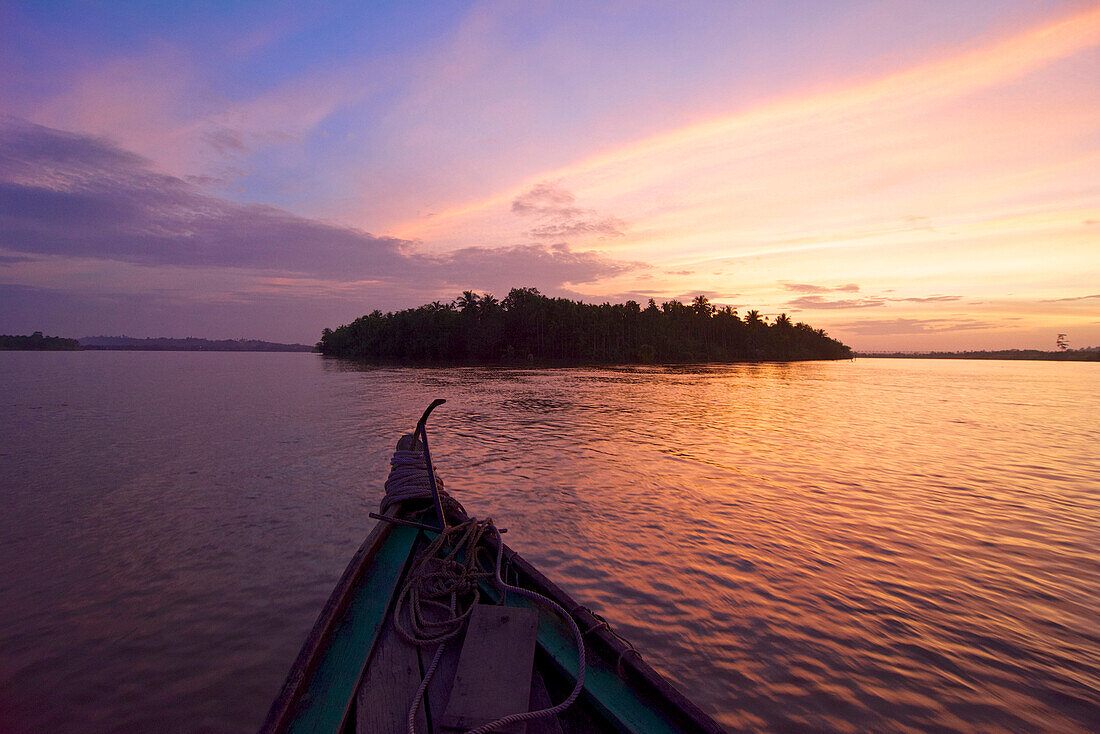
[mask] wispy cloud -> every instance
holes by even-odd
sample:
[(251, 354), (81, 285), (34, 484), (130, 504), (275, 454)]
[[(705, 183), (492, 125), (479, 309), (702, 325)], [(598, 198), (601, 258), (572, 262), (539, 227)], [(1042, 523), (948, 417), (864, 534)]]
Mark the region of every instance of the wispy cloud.
[[(346, 65), (336, 69), (317, 70), (232, 98), (211, 92), (215, 83), (204, 77), (206, 60), (197, 58), (191, 49), (158, 40), (126, 55), (97, 61), (73, 70), (57, 84), (56, 94), (19, 106), (19, 115), (43, 125), (108, 137), (152, 161), (155, 168), (178, 176), (200, 176), (216, 182), (241, 180), (250, 171), (255, 175), (267, 175), (262, 165), (255, 168), (260, 152), (281, 146), (294, 149), (331, 115), (374, 94), (387, 80), (384, 67), (365, 63)], [(265, 42), (260, 33), (245, 44), (257, 48)]]
[(1078, 301), (1094, 299), (1100, 299), (1100, 294), (1091, 294), (1091, 295), (1050, 299), (1044, 299), (1044, 302), (1063, 302)]
[[(584, 10), (553, 4), (501, 4), (495, 1), (439, 10), (388, 4), (331, 10), (273, 8), (261, 19), (249, 10), (121, 14), (119, 28), (94, 25), (105, 13), (74, 6), (65, 15), (17, 11), (0, 33), (0, 62), (18, 72), (0, 83), (0, 108), (35, 122), (80, 133), (29, 134), (0, 152), (0, 281), (98, 296), (146, 295), (145, 305), (192, 303), (244, 304), (271, 297), (402, 307), (468, 288), (502, 290), (518, 282), (598, 300), (649, 289), (661, 301), (703, 286), (770, 313), (792, 307), (832, 330), (844, 319), (910, 319), (909, 327), (959, 323), (959, 301), (972, 319), (1030, 339), (1010, 318), (1023, 315), (1030, 329), (1080, 332), (1095, 316), (1096, 246), (1100, 108), (1093, 72), (1100, 43), (1100, 5), (1074, 0), (1020, 5), (1013, 14), (981, 2), (950, 10), (907, 0), (868, 12), (864, 4), (843, 3), (823, 15), (744, 4), (689, 4), (674, 13), (646, 4)], [(957, 332), (937, 343), (998, 338)]]
[(566, 244), (561, 243), (550, 246), (536, 245), (519, 245), (501, 248), (469, 247), (438, 256), (417, 258), (413, 271), (448, 283), (476, 282), (493, 284), (488, 289), (500, 291), (517, 284), (517, 280), (529, 279), (535, 274), (540, 282), (554, 286), (587, 283), (642, 268), (644, 264), (613, 260), (594, 252), (575, 252)]
[(270, 206), (246, 205), (211, 197), (183, 179), (154, 172), (145, 160), (104, 140), (16, 122), (0, 129), (0, 228), (5, 249), (26, 253), (103, 258), (148, 265), (209, 266), (283, 270), (316, 274), (339, 275), (398, 270), (406, 258), (403, 242), (296, 217)]
[(998, 324), (991, 322), (968, 318), (948, 319), (925, 319), (897, 318), (895, 319), (872, 319), (841, 323), (836, 326), (846, 332), (864, 336), (914, 335), (947, 332), (982, 330), (997, 328)]
[(858, 285), (854, 283), (850, 283), (838, 286), (825, 286), (801, 283), (792, 283), (781, 281), (780, 284), (787, 290), (798, 293), (809, 294), (818, 294), (830, 292), (858, 292), (860, 289)]
[[(711, 191), (696, 215), (697, 219), (718, 200), (726, 203), (725, 214), (758, 213), (774, 215), (775, 204), (763, 209), (750, 195), (753, 190), (813, 193), (812, 201), (819, 201), (822, 190), (844, 189), (869, 178), (881, 189), (918, 177), (921, 171), (959, 159), (958, 139), (941, 141), (936, 134), (913, 135), (905, 121), (934, 109), (941, 118), (940, 131), (952, 128), (978, 138), (977, 127), (988, 136), (989, 129), (961, 112), (943, 109), (959, 100), (1013, 81), (1100, 44), (1100, 8), (1091, 8), (1010, 37), (999, 39), (871, 80), (861, 80), (808, 94), (795, 94), (686, 125), (624, 145), (615, 146), (562, 167), (538, 174), (538, 180), (566, 181), (573, 190), (603, 201), (648, 189), (666, 190), (672, 184), (691, 187), (693, 195)], [(496, 216), (499, 208), (533, 185), (529, 183), (479, 200), (466, 202), (437, 213), (430, 222), (410, 222), (398, 230), (419, 236), (443, 236), (449, 226), (460, 227), (476, 216)], [(926, 232), (931, 229), (929, 217), (897, 212), (901, 229)], [(851, 167), (851, 155), (861, 156), (870, 147), (880, 159), (861, 176)], [(1013, 124), (1030, 129), (1027, 119), (1013, 118)], [(820, 141), (821, 149), (806, 147), (805, 140)], [(812, 182), (806, 179), (806, 171), (815, 171)], [(731, 169), (743, 174), (731, 178)], [(988, 140), (986, 148), (1000, 142)], [(740, 206), (728, 205), (740, 198)]]
[(538, 225), (527, 232), (531, 237), (544, 238), (568, 239), (578, 236), (596, 235), (601, 238), (621, 237), (626, 223), (614, 217), (602, 215), (591, 209), (584, 209), (576, 205), (576, 196), (553, 182), (544, 182), (535, 185), (512, 200), (511, 211), (520, 216), (534, 219)]
[(12, 259), (35, 255), (66, 258), (107, 260), (136, 265), (233, 269), (287, 273), (342, 282), (410, 280), (427, 288), (453, 283), (513, 282), (519, 274), (537, 273), (544, 288), (586, 282), (622, 273), (638, 266), (590, 252), (575, 253), (566, 245), (532, 245), (498, 248), (468, 247), (437, 256), (418, 252), (413, 243), (292, 215), (275, 207), (242, 204), (210, 196), (185, 180), (153, 171), (145, 160), (106, 141), (12, 120), (0, 129), (0, 243)]
[(934, 296), (920, 297), (894, 298), (886, 299), (891, 301), (898, 302), (927, 303), (931, 303), (948, 302), (961, 300), (962, 297), (957, 295), (932, 295)]
[(809, 295), (786, 302), (788, 307), (794, 309), (847, 309), (877, 307), (885, 305), (885, 300), (876, 298), (830, 300), (818, 295)]

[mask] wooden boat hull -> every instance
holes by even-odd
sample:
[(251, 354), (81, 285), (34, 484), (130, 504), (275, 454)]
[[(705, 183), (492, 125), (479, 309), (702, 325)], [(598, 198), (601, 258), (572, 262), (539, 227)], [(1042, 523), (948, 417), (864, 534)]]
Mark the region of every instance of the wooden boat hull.
[[(408, 644), (396, 635), (392, 619), (396, 596), (418, 555), (438, 533), (380, 520), (358, 550), (330, 596), (261, 727), (261, 732), (405, 732), (410, 704), (428, 666), (432, 651)], [(724, 731), (717, 723), (674, 688), (601, 619), (582, 606), (514, 551), (504, 546), (502, 570), (507, 582), (550, 598), (572, 615), (585, 641), (586, 669), (582, 692), (574, 704), (556, 717), (531, 721), (526, 725), (532, 734), (599, 731), (659, 733)], [(531, 708), (540, 710), (565, 699), (577, 681), (578, 652), (574, 634), (565, 619), (513, 592), (505, 600), (509, 606), (534, 607), (538, 613), (534, 670), (532, 675)], [(437, 731), (456, 671), (460, 639), (440, 659), (438, 674), (430, 680), (424, 705), (417, 712), (417, 732)], [(386, 515), (401, 520), (409, 509), (424, 510), (423, 501), (396, 504)], [(490, 579), (480, 584), (483, 601), (500, 602), (500, 591)], [(464, 511), (453, 502), (449, 523), (466, 520)], [(495, 553), (499, 540), (485, 538)]]

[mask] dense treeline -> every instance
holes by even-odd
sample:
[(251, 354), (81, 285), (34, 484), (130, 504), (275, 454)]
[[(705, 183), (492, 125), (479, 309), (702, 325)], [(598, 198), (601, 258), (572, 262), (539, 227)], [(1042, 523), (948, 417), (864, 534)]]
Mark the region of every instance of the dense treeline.
[(20, 335), (0, 335), (0, 350), (29, 350), (52, 351), (72, 351), (81, 349), (77, 340), (58, 337), (45, 336), (39, 331), (28, 336)]
[(451, 303), (437, 302), (392, 313), (373, 312), (335, 330), (325, 329), (318, 347), (323, 354), (371, 361), (423, 363), (485, 363), (536, 362), (542, 364), (733, 361), (774, 361), (851, 358), (850, 348), (803, 323), (794, 323), (783, 313), (769, 325), (755, 309), (742, 318), (730, 307), (716, 308), (701, 294), (688, 305), (674, 300), (658, 305), (651, 299), (644, 309), (636, 302), (594, 305), (566, 299), (545, 297), (535, 288), (515, 288), (503, 300), (467, 291)]

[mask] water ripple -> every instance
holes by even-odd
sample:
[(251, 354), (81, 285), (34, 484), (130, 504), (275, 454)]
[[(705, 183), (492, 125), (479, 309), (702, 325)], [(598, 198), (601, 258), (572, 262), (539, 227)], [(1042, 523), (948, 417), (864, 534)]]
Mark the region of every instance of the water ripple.
[(393, 441), (435, 396), (450, 400), (433, 418), (433, 449), (448, 486), (472, 512), (509, 526), (508, 541), (622, 633), (732, 731), (1091, 731), (1100, 719), (1100, 472), (1095, 365), (872, 360), (847, 363), (538, 370), (364, 368), (308, 355), (105, 353), (0, 354), (0, 481), (7, 509), (0, 519), (0, 718), (6, 731), (242, 730), (257, 726), (325, 597), (370, 525)]

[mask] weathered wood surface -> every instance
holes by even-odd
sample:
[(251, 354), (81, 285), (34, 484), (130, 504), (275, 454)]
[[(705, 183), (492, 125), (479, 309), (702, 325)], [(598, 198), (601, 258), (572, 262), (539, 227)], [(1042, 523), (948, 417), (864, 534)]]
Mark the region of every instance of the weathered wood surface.
[[(453, 681), (458, 665), (459, 657), (465, 635), (465, 629), (459, 636), (448, 642), (443, 655), (432, 678), (429, 682), (426, 695), (429, 717), (433, 725), (433, 731), (438, 731), (438, 724), (440, 719), (445, 711)], [(420, 649), (421, 669), (427, 672), (436, 651), (436, 647), (425, 647)]]
[[(436, 648), (417, 648), (402, 641), (392, 626), (392, 620), (388, 620), (358, 694), (356, 730), (359, 734), (404, 734), (407, 729), (407, 713)], [(439, 732), (438, 719), (445, 710), (464, 641), (464, 634), (451, 641), (431, 681), (416, 720), (417, 733)], [(575, 731), (595, 732), (598, 728), (587, 716), (571, 717), (570, 723), (579, 723), (580, 728), (563, 729), (556, 716), (545, 717), (527, 722), (527, 734), (563, 734)], [(550, 708), (568, 693), (552, 698), (543, 676), (536, 666), (532, 670), (529, 702), (530, 711)], [(429, 724), (429, 714), (436, 727)]]
[[(532, 674), (530, 698), (530, 711), (536, 711), (550, 708), (556, 704), (551, 698), (544, 679), (542, 675), (536, 667)], [(562, 727), (555, 715), (527, 721), (527, 734), (564, 734)]]
[[(538, 616), (534, 609), (489, 605), (478, 605), (473, 608), (446, 709), (441, 723), (444, 730), (463, 730), (477, 727), (507, 715), (528, 712)], [(523, 721), (498, 729), (506, 734), (524, 734), (527, 730)]]
[[(417, 648), (401, 639), (393, 627), (392, 619), (388, 619), (370, 661), (357, 695), (356, 712), (356, 731), (360, 734), (406, 734), (408, 712), (422, 679), (419, 657)], [(428, 732), (428, 725), (425, 710), (421, 705), (416, 718), (416, 728), (418, 732)]]
[(386, 615), (392, 593), (403, 573), (418, 535), (415, 531), (379, 522), (364, 542), (341, 577), (302, 649), (260, 731), (264, 733), (298, 731), (338, 731), (348, 718), (359, 680)]
[[(401, 651), (388, 638), (405, 645), (394, 635), (387, 611), (406, 566), (396, 556), (410, 557), (417, 533), (380, 523), (360, 549), (334, 591), (260, 731), (350, 731), (354, 724), (361, 731), (404, 731), (409, 705), (435, 650), (431, 647)], [(666, 732), (722, 732), (716, 722), (697, 708), (566, 593), (507, 547), (504, 556), (520, 584), (555, 599), (571, 612), (586, 633), (589, 666), (584, 692), (574, 706), (558, 717), (528, 722), (528, 734), (558, 734), (599, 731)], [(569, 630), (552, 614), (543, 613), (537, 635), (539, 668), (529, 680), (528, 705), (516, 710), (539, 710), (561, 700), (572, 687), (577, 652)], [(418, 731), (438, 733), (461, 656), (464, 634), (451, 641), (427, 690), (426, 703), (417, 719)], [(393, 691), (387, 709), (379, 709), (377, 686)], [(366, 672), (362, 670), (373, 645), (374, 659)], [(391, 676), (390, 682), (378, 684), (376, 676)], [(490, 600), (497, 596), (493, 589), (482, 588)], [(356, 689), (361, 672), (367, 685)], [(529, 606), (525, 599), (516, 599), (521, 606)], [(343, 685), (352, 683), (344, 698)], [(387, 634), (375, 637), (384, 625)], [(355, 720), (347, 720), (354, 709)]]
[(339, 732), (349, 720), (359, 683), (387, 616), (393, 589), (397, 586), (408, 562), (417, 538), (417, 531), (399, 526), (392, 530), (389, 541), (376, 554), (369, 573), (352, 593), (347, 607), (312, 675), (307, 695), (302, 697), (287, 730), (291, 732)]

